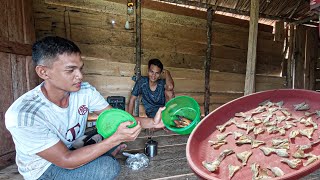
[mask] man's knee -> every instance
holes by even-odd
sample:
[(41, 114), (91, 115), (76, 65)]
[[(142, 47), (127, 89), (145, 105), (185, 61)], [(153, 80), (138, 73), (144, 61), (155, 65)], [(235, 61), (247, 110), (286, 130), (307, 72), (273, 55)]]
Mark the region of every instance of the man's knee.
[[(96, 176), (100, 176), (102, 180), (103, 179), (114, 179), (119, 175), (121, 168), (121, 167), (118, 161), (114, 158), (110, 156), (104, 156), (106, 155), (99, 157), (98, 163), (99, 167), (98, 166), (100, 173)], [(95, 178), (98, 179), (100, 178)]]

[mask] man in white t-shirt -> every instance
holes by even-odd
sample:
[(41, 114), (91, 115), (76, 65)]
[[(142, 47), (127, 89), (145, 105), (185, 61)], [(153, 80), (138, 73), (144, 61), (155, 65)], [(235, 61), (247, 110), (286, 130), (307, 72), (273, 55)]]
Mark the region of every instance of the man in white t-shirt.
[(135, 140), (140, 132), (142, 128), (160, 128), (164, 127), (161, 117), (161, 111), (165, 108), (161, 108), (153, 119), (147, 118), (136, 118), (138, 125), (133, 128), (127, 128), (132, 122), (129, 121), (122, 123), (114, 134), (98, 143), (90, 145), (74, 150), (69, 150), (72, 146), (73, 142), (84, 135), (88, 113), (92, 112), (98, 114), (107, 109), (112, 108), (95, 88), (88, 83), (82, 82), (83, 76), (81, 71), (84, 65), (80, 55), (81, 55), (80, 49), (72, 42), (66, 39), (58, 37), (47, 37), (38, 41), (33, 45), (32, 52), (32, 57), (36, 66), (35, 70), (38, 75), (43, 81), (40, 85), (23, 95), (14, 102), (7, 111), (5, 115), (5, 123), (12, 136), (16, 149), (16, 161), (19, 171), (25, 179), (112, 179), (116, 178), (120, 170), (120, 166), (117, 160), (113, 156), (124, 147), (121, 143)]

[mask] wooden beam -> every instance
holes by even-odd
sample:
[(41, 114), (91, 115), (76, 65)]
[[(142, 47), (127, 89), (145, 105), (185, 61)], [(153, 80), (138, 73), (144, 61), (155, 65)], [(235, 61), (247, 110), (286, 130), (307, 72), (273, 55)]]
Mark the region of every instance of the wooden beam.
[(291, 24), (289, 26), (289, 45), (288, 52), (287, 69), (286, 77), (287, 81), (287, 88), (293, 88), (293, 57), (295, 46), (295, 29), (294, 31), (295, 25)]
[[(135, 44), (136, 50), (136, 59), (135, 74), (136, 82), (140, 79), (141, 75), (141, 56), (142, 52), (141, 49), (142, 49), (141, 44), (141, 0), (136, 0), (136, 46)], [(134, 112), (136, 116), (139, 116), (139, 99), (138, 97), (135, 101), (135, 103)]]
[(318, 15), (316, 14), (312, 15), (314, 16), (309, 16), (303, 19), (291, 22), (291, 24), (295, 24), (295, 25), (307, 23), (312, 20), (317, 20), (318, 19)]
[(212, 7), (209, 7), (207, 11), (207, 48), (206, 52), (205, 69), (205, 85), (204, 104), (204, 111), (205, 115), (209, 115), (210, 97), (210, 74), (211, 64), (212, 54), (211, 56), (212, 50), (211, 44), (212, 40), (212, 25), (213, 15), (214, 13)]
[(4, 39), (1, 39), (0, 42), (0, 52), (4, 52), (13, 54), (22, 55), (30, 56), (32, 53), (32, 45), (28, 44), (24, 44), (16, 42), (12, 42)]
[(245, 81), (245, 85), (244, 94), (247, 95), (252, 93), (255, 92), (255, 80), (256, 64), (257, 44), (258, 27), (259, 13), (259, 1), (255, 0), (251, 0), (250, 16), (250, 20), (249, 37), (248, 44), (247, 63), (246, 76)]

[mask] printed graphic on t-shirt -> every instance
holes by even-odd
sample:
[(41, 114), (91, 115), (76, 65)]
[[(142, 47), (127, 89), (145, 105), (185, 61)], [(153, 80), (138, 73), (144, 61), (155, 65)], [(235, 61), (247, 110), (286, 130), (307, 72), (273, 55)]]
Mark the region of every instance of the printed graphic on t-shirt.
[(71, 128), (67, 131), (66, 136), (67, 141), (71, 142), (75, 140), (77, 135), (78, 134), (79, 134), (81, 128), (79, 127), (81, 127), (79, 123), (78, 124)]
[(80, 115), (83, 115), (87, 113), (88, 111), (88, 107), (87, 109), (86, 105), (83, 105), (79, 107), (78, 112)]

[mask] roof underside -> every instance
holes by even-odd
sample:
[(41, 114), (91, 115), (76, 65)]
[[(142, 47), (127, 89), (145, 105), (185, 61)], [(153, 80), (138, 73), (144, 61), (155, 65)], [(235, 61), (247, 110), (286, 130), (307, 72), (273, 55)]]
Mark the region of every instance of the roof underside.
[[(267, 24), (272, 24), (276, 20), (282, 20), (288, 22), (301, 23), (313, 25), (317, 25), (319, 23), (318, 16), (316, 12), (310, 10), (309, 0), (260, 0), (259, 15), (261, 19), (259, 22)], [(250, 10), (250, 0), (155, 0), (162, 2), (170, 3), (194, 9), (205, 10), (209, 7), (212, 6), (216, 11), (226, 15), (232, 16), (243, 19), (248, 19), (249, 14)]]

